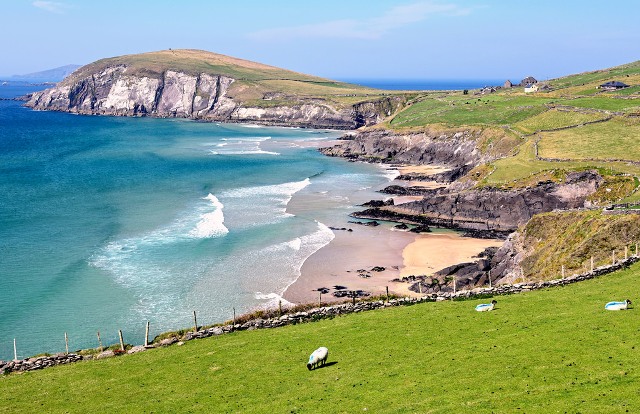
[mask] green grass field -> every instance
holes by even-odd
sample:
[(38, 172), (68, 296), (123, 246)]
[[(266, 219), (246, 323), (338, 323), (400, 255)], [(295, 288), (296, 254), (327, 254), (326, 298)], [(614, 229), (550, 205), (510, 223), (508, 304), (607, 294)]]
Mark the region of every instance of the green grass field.
[(519, 131), (526, 134), (530, 134), (541, 131), (573, 126), (604, 119), (608, 116), (604, 114), (592, 114), (570, 111), (549, 110), (538, 115), (526, 119), (515, 124), (514, 127)]
[(638, 145), (638, 137), (640, 137), (640, 120), (617, 117), (607, 122), (588, 125), (583, 127), (553, 132), (546, 132), (541, 134), (542, 138), (539, 145), (539, 153), (541, 157), (574, 159), (597, 159), (601, 160), (614, 159), (640, 161), (640, 145)]
[[(477, 314), (473, 309), (480, 300), (432, 303), (354, 314), (323, 321), (270, 330), (240, 332), (112, 359), (86, 362), (0, 378), (0, 412), (84, 413), (89, 412), (173, 412), (314, 413), (393, 412), (442, 413), (580, 412), (584, 413), (637, 412), (640, 408), (638, 356), (640, 352), (640, 321), (636, 310), (608, 313), (602, 308), (608, 300), (639, 299), (633, 295), (640, 280), (640, 266), (636, 265), (627, 270), (570, 286), (501, 297), (494, 312)], [(329, 366), (310, 372), (304, 367), (309, 354), (319, 345), (329, 347)]]
[(438, 123), (450, 126), (475, 125), (509, 125), (539, 114), (547, 110), (544, 104), (553, 100), (543, 97), (513, 96), (505, 94), (497, 94), (478, 96), (463, 95), (459, 92), (443, 98), (431, 98), (420, 101), (407, 108), (394, 117), (388, 124), (393, 128), (400, 128), (413, 127), (433, 123)]

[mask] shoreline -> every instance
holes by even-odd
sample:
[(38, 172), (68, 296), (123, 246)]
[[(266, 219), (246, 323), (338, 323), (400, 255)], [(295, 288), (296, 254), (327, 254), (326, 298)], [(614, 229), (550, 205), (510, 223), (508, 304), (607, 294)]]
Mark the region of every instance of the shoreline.
[[(417, 234), (409, 232), (393, 230), (382, 226), (370, 227), (354, 225), (353, 232), (334, 230), (335, 238), (328, 244), (313, 254), (302, 264), (300, 276), (286, 288), (281, 297), (292, 303), (312, 303), (319, 300), (319, 288), (329, 288), (331, 293), (322, 294), (323, 302), (337, 302), (345, 298), (333, 296), (334, 286), (343, 286), (350, 290), (363, 290), (374, 296), (386, 293), (386, 287), (392, 293), (401, 296), (418, 297), (418, 294), (409, 290), (410, 283), (392, 282), (393, 279), (409, 276), (429, 275), (448, 266), (477, 260), (476, 256), (489, 246), (501, 247), (503, 240), (466, 237), (452, 230), (438, 229), (432, 233)], [(373, 268), (385, 268), (378, 271)]]
[[(322, 294), (322, 301), (335, 302), (346, 299), (332, 295), (338, 290), (364, 291), (373, 295), (385, 294), (387, 289), (397, 295), (414, 297), (419, 295), (409, 290), (409, 284), (391, 280), (412, 275), (429, 275), (448, 266), (471, 261), (487, 247), (502, 245), (502, 240), (494, 239), (467, 237), (454, 230), (437, 228), (431, 233), (415, 233), (392, 229), (388, 223), (377, 226), (360, 225), (352, 223), (340, 230), (333, 228), (334, 239), (307, 258), (301, 266), (299, 277), (285, 288), (280, 296), (285, 300), (292, 303), (308, 303), (317, 302), (320, 297), (319, 289), (323, 289), (328, 292)], [(413, 166), (409, 165), (382, 165), (381, 168), (397, 170), (401, 174), (411, 173), (432, 174), (446, 171), (446, 167), (426, 165)], [(408, 196), (392, 197), (395, 201), (413, 201), (414, 197)], [(437, 184), (432, 181), (424, 181), (423, 184)], [(370, 218), (375, 221), (386, 218)], [(387, 184), (398, 182), (394, 179)], [(380, 194), (380, 198), (384, 198), (384, 194)]]

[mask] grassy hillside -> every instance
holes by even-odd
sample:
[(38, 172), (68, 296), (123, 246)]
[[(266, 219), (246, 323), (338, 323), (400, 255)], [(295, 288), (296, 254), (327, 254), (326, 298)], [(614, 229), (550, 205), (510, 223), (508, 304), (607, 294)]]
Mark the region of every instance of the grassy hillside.
[[(89, 412), (195, 412), (292, 413), (415, 412), (426, 413), (557, 412), (637, 412), (640, 408), (638, 357), (640, 321), (635, 310), (609, 313), (602, 308), (608, 300), (638, 299), (632, 295), (640, 275), (639, 264), (627, 270), (570, 286), (498, 298), (497, 310), (479, 314), (472, 309), (479, 301), (428, 303), (402, 308), (390, 308), (272, 330), (246, 331), (113, 359), (87, 362), (1, 378), (0, 412), (84, 413)], [(304, 365), (311, 351), (322, 344), (330, 349), (328, 366), (309, 373)]]
[[(200, 50), (176, 49), (101, 59), (83, 67), (63, 82), (71, 85), (78, 80), (99, 72), (108, 67), (122, 65), (127, 66), (127, 74), (159, 78), (167, 70), (178, 71), (194, 75), (205, 74), (230, 76), (236, 80), (229, 91), (229, 95), (239, 102), (247, 102), (254, 106), (266, 106), (280, 104), (289, 104), (300, 99), (323, 99), (337, 105), (348, 105), (362, 101), (379, 99), (392, 93), (304, 74), (242, 59)], [(275, 95), (270, 101), (262, 99), (268, 92)], [(393, 92), (395, 96), (404, 94)], [(407, 93), (408, 97), (413, 93)]]
[[(432, 130), (435, 123), (443, 128), (474, 129), (501, 129), (506, 132), (493, 141), (492, 145), (511, 149), (500, 154), (499, 160), (479, 167), (470, 174), (480, 185), (508, 188), (526, 187), (545, 180), (561, 181), (568, 171), (590, 168), (606, 171), (609, 176), (624, 174), (640, 177), (640, 154), (636, 148), (635, 142), (640, 133), (640, 61), (610, 69), (563, 77), (545, 82), (552, 89), (526, 95), (521, 87), (501, 89), (494, 93), (480, 95), (475, 91), (452, 91), (425, 93), (415, 98), (411, 104), (387, 120), (383, 126), (399, 132), (417, 131), (428, 125)], [(614, 79), (632, 86), (618, 91), (604, 91), (597, 88), (600, 84)], [(632, 193), (633, 187), (627, 193), (618, 195), (629, 200), (637, 200), (639, 195)], [(479, 148), (489, 154), (486, 146), (480, 143)]]
[(633, 214), (625, 215), (605, 215), (598, 211), (584, 211), (580, 212), (547, 213), (534, 216), (521, 231), (521, 241), (527, 254), (521, 264), (526, 280), (546, 280), (560, 278), (563, 265), (566, 275), (589, 272), (593, 256), (595, 267), (612, 263), (614, 250), (617, 259), (624, 258), (626, 246), (628, 254), (635, 254), (635, 243), (640, 240), (640, 215)]

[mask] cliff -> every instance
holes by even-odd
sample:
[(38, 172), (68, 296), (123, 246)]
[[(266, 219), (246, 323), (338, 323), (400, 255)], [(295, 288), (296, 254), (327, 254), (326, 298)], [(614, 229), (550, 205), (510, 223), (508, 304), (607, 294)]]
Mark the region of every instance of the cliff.
[(252, 122), (269, 125), (346, 129), (375, 124), (404, 104), (405, 97), (385, 95), (379, 91), (301, 74), (261, 64), (207, 52), (188, 50), (171, 50), (101, 60), (85, 66), (54, 87), (32, 95), (26, 105), (35, 109), (100, 115), (173, 117), (226, 122)]
[(471, 189), (461, 191), (437, 190), (426, 193), (422, 200), (385, 208), (398, 213), (418, 215), (432, 224), (439, 226), (474, 230), (515, 231), (518, 227), (527, 223), (534, 215), (551, 211), (583, 208), (588, 197), (596, 192), (603, 180), (595, 171), (569, 173), (564, 183), (544, 182), (532, 187), (514, 190), (501, 190), (493, 188)]
[(354, 160), (373, 162), (388, 162), (412, 164), (433, 164), (443, 166), (458, 167), (470, 164), (475, 165), (481, 162), (484, 158), (477, 146), (478, 132), (470, 130), (442, 132), (395, 133), (387, 130), (375, 129), (346, 136), (341, 143), (332, 147), (322, 148), (320, 152), (329, 156), (342, 157)]

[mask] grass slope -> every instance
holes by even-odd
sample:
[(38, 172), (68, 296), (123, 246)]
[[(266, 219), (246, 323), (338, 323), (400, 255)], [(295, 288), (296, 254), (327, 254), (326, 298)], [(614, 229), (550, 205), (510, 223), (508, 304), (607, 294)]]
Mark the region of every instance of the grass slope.
[(612, 251), (616, 252), (617, 259), (624, 258), (625, 245), (629, 254), (635, 254), (635, 241), (640, 240), (640, 215), (633, 214), (625, 215), (605, 215), (598, 211), (581, 211), (579, 212), (554, 212), (535, 215), (520, 231), (523, 245), (528, 254), (521, 263), (525, 279), (530, 280), (547, 280), (561, 277), (562, 266), (564, 266), (566, 275), (583, 273), (590, 270), (592, 256), (594, 259), (594, 266), (609, 265), (612, 261)]
[[(234, 412), (253, 413), (276, 412), (300, 413), (405, 412), (434, 413), (578, 412), (587, 413), (635, 412), (640, 410), (639, 371), (637, 364), (640, 348), (638, 311), (607, 312), (602, 308), (607, 301), (625, 299), (636, 289), (640, 266), (636, 265), (627, 270), (571, 286), (497, 298), (497, 310), (479, 314), (472, 309), (479, 301), (431, 303), (370, 312), (272, 330), (242, 332), (114, 359), (88, 362), (0, 378), (0, 412), (84, 413), (89, 412)], [(330, 365), (309, 373), (304, 364), (311, 351), (321, 345), (328, 346)]]

